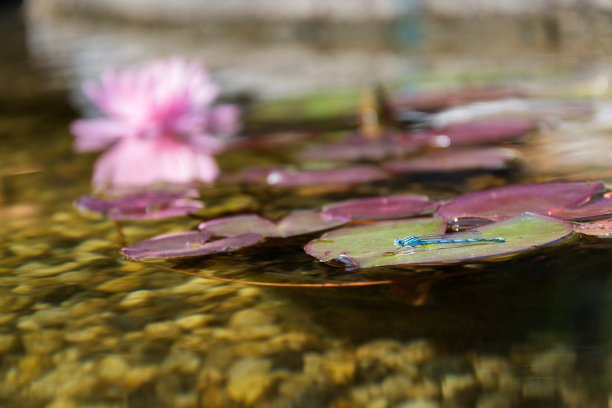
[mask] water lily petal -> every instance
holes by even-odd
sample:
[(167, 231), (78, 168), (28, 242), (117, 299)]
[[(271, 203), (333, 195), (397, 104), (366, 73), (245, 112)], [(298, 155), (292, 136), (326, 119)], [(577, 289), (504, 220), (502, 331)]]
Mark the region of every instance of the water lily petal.
[(159, 183), (180, 184), (187, 184), (191, 182), (211, 182), (217, 177), (219, 170), (215, 160), (210, 156), (204, 153), (197, 152), (189, 146), (167, 139), (123, 139), (98, 159), (94, 171), (94, 185), (100, 189), (112, 187), (145, 187)]
[(73, 122), (71, 126), (71, 132), (76, 136), (75, 143), (75, 150), (79, 152), (85, 152), (101, 150), (113, 144), (127, 133), (131, 133), (126, 124), (117, 121), (105, 119), (85, 119)]

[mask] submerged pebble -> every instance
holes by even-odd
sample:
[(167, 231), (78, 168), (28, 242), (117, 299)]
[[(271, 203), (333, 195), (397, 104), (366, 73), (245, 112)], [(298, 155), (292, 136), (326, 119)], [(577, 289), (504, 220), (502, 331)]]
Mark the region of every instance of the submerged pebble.
[(272, 365), (269, 360), (254, 358), (246, 358), (235, 362), (229, 369), (227, 391), (230, 397), (235, 401), (249, 405), (253, 405), (272, 386), (275, 381), (275, 377), (270, 370)]

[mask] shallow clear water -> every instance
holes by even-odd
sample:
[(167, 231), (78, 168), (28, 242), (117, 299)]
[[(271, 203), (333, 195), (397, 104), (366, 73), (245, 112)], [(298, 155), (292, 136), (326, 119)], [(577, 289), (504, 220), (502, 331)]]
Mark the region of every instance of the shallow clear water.
[[(73, 199), (90, 191), (89, 178), (95, 156), (73, 154), (67, 124), (78, 115), (69, 105), (65, 82), (53, 87), (54, 70), (28, 63), (19, 25), (14, 23), (2, 52), (2, 74), (6, 89), (0, 97), (0, 133), (2, 152), (0, 167), (0, 218), (3, 234), (0, 251), (0, 406), (100, 407), (197, 406), (332, 407), (507, 407), (607, 407), (612, 397), (612, 295), (610, 243), (585, 240), (530, 253), (503, 262), (417, 269), (418, 274), (390, 268), (371, 272), (348, 272), (315, 262), (300, 249), (310, 237), (273, 242), (232, 255), (221, 255), (179, 265), (181, 270), (208, 276), (260, 282), (314, 282), (394, 278), (393, 285), (352, 288), (302, 288), (268, 287), (196, 278), (171, 271), (177, 264), (147, 265), (124, 260), (119, 253), (122, 239), (112, 221), (86, 219), (72, 208)], [(571, 147), (577, 137), (540, 134), (519, 148), (532, 159), (527, 172), (473, 173), (452, 177), (410, 178), (358, 187), (358, 195), (383, 194), (397, 191), (426, 193), (441, 197), (516, 181), (524, 181), (607, 169), (594, 159), (609, 142), (608, 134), (579, 139), (581, 156)], [(313, 207), (350, 195), (301, 189), (290, 194), (248, 188), (242, 192), (221, 187), (203, 193), (214, 200), (240, 193), (257, 198), (262, 213), (273, 216), (295, 205)], [(163, 232), (194, 227), (196, 220), (185, 220), (123, 225), (123, 239), (132, 242)], [(220, 158), (222, 169), (236, 168), (248, 161), (262, 163), (279, 161), (283, 152), (263, 156), (230, 154)], [(65, 66), (68, 78), (80, 79)]]

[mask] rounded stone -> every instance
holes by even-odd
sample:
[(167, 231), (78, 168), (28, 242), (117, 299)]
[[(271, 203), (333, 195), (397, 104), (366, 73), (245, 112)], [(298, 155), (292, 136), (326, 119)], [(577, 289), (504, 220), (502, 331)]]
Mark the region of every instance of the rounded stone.
[(119, 305), (124, 308), (135, 308), (141, 306), (146, 305), (154, 295), (155, 293), (149, 290), (138, 290), (130, 293), (121, 301)]
[(176, 286), (170, 289), (170, 293), (179, 295), (200, 294), (204, 292), (217, 285), (217, 282), (212, 282), (208, 280), (200, 278), (194, 278), (182, 284)]
[(534, 356), (530, 364), (532, 372), (537, 375), (546, 376), (557, 376), (563, 374), (567, 374), (572, 372), (576, 361), (576, 353), (563, 345), (559, 345)]
[(441, 387), (443, 396), (446, 399), (453, 399), (456, 395), (473, 390), (477, 386), (476, 381), (473, 375), (469, 373), (463, 374), (450, 374), (444, 377), (442, 381)]
[(180, 318), (176, 320), (176, 324), (183, 329), (188, 330), (192, 330), (205, 325), (216, 318), (212, 315), (208, 314), (195, 314), (193, 315), (187, 316)]
[(275, 381), (274, 377), (270, 371), (272, 365), (271, 361), (258, 358), (246, 358), (236, 361), (230, 368), (228, 374), (228, 379), (227, 392), (232, 399), (238, 402), (251, 406), (272, 386)]
[(255, 309), (246, 309), (235, 313), (230, 320), (229, 327), (236, 329), (241, 329), (253, 327), (260, 326), (268, 325), (274, 321), (273, 317), (268, 313)]
[(55, 330), (37, 330), (23, 334), (22, 339), (23, 346), (28, 354), (37, 354), (48, 355), (60, 349), (63, 345), (64, 341), (62, 332)]
[(115, 355), (105, 357), (98, 363), (97, 372), (99, 378), (109, 383), (114, 384), (121, 385), (130, 367), (123, 357)]
[(437, 401), (429, 399), (416, 399), (412, 400), (406, 401), (400, 403), (396, 408), (440, 408), (440, 404)]
[(104, 326), (91, 326), (83, 329), (66, 333), (64, 337), (66, 341), (73, 343), (82, 343), (97, 342), (101, 342), (103, 338), (107, 336), (111, 331), (108, 327)]
[(15, 347), (17, 343), (17, 339), (16, 335), (12, 334), (0, 334), (0, 353), (5, 353), (10, 351)]
[(489, 393), (481, 396), (477, 401), (476, 408), (512, 408), (513, 404), (512, 400), (509, 396), (502, 393)]
[(180, 327), (176, 323), (169, 321), (164, 321), (162, 322), (157, 322), (148, 324), (145, 328), (145, 333), (150, 336), (157, 339), (174, 339), (179, 337), (182, 332)]
[(75, 248), (75, 252), (80, 253), (85, 253), (92, 252), (98, 250), (104, 250), (112, 246), (112, 243), (106, 240), (94, 238), (89, 238), (89, 239), (80, 244)]
[(76, 284), (89, 281), (92, 277), (92, 273), (87, 271), (80, 270), (78, 271), (72, 271), (63, 273), (57, 276), (57, 281), (67, 284)]
[(96, 289), (103, 292), (114, 293), (129, 292), (141, 288), (144, 282), (143, 278), (139, 276), (135, 275), (128, 275), (118, 278), (112, 279), (101, 284), (96, 287)]

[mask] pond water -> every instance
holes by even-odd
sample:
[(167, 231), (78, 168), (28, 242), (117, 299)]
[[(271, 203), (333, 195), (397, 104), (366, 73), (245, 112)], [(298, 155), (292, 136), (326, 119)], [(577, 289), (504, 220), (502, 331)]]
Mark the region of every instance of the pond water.
[[(69, 89), (82, 80), (75, 68), (90, 66), (99, 56), (77, 66), (72, 62), (92, 57), (81, 50), (67, 56), (38, 53), (30, 60), (26, 55), (23, 27), (7, 18), (0, 56), (3, 93), (0, 97), (0, 135), (3, 153), (0, 165), (0, 218), (3, 234), (0, 251), (0, 405), (36, 407), (382, 407), (609, 407), (612, 402), (612, 263), (609, 240), (575, 240), (562, 246), (542, 249), (500, 262), (401, 270), (390, 268), (368, 272), (349, 272), (317, 262), (302, 251), (303, 245), (318, 234), (274, 241), (231, 255), (221, 255), (183, 263), (145, 264), (126, 260), (119, 252), (123, 242), (133, 243), (157, 234), (194, 228), (198, 221), (187, 216), (178, 220), (120, 224), (81, 216), (73, 207), (74, 199), (90, 192), (90, 175), (95, 155), (75, 155), (67, 124), (79, 115), (69, 102)], [(400, 178), (361, 185), (348, 193), (310, 188), (279, 191), (253, 186), (217, 186), (201, 193), (210, 202), (249, 197), (248, 210), (275, 217), (292, 208), (315, 208), (344, 198), (395, 193), (424, 193), (440, 198), (515, 182), (541, 181), (561, 177), (610, 178), (610, 134), (596, 131), (577, 135), (568, 129), (534, 133), (527, 142), (516, 146), (527, 158), (525, 169)], [(248, 165), (269, 165), (289, 160), (290, 148), (277, 151), (231, 152), (219, 158), (222, 169), (230, 171)], [(256, 283), (366, 282), (392, 276), (393, 284), (358, 287), (313, 288), (261, 286)], [(229, 83), (234, 78), (231, 65), (219, 75)], [(184, 273), (193, 273), (213, 279), (198, 278)], [(243, 282), (219, 281), (219, 277)]]

